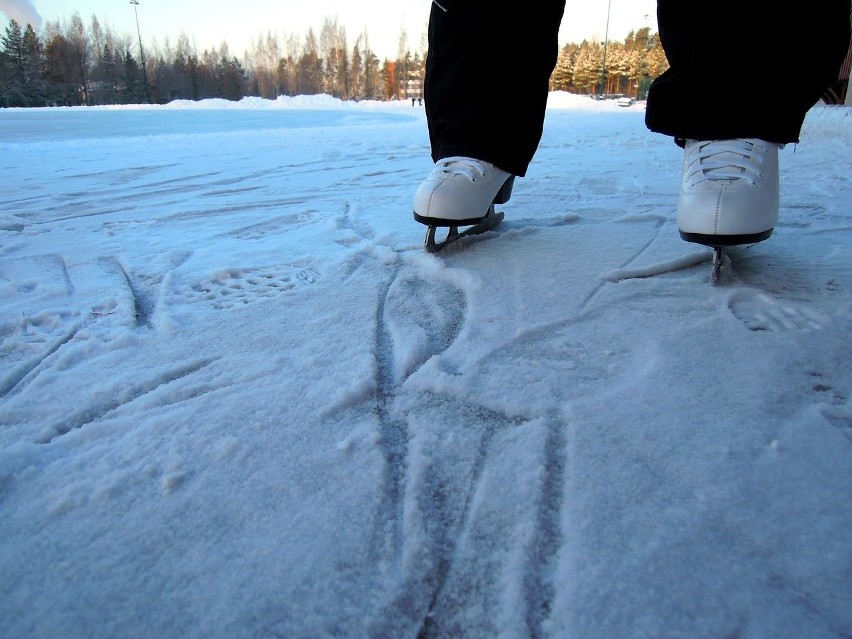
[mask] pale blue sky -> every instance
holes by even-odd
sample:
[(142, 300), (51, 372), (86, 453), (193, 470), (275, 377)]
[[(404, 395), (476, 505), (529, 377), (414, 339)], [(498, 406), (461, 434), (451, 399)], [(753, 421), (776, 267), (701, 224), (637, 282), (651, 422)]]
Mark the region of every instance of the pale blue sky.
[[(228, 42), (232, 54), (240, 56), (261, 33), (271, 31), (282, 36), (292, 34), (303, 36), (311, 26), (318, 33), (325, 17), (337, 18), (338, 23), (346, 27), (350, 47), (357, 35), (366, 27), (369, 33), (371, 48), (381, 57), (396, 57), (401, 27), (405, 26), (411, 51), (418, 49), (427, 22), (431, 2), (427, 0), (379, 0), (371, 2), (356, 2), (348, 0), (240, 0), (233, 2), (221, 0), (139, 0), (138, 16), (144, 44), (157, 39), (161, 45), (167, 36), (173, 43), (182, 30), (194, 41), (199, 49), (217, 46), (224, 40)], [(649, 26), (656, 32), (656, 0), (568, 0), (560, 34), (560, 43), (596, 38), (603, 40), (607, 21), (607, 3), (611, 1), (609, 34), (612, 39), (621, 40), (631, 28)], [(93, 13), (104, 23), (120, 33), (137, 33), (133, 7), (128, 0), (0, 0), (0, 28), (5, 28), (11, 16), (22, 22), (28, 21), (22, 17), (36, 12), (32, 22), (38, 17), (45, 21), (66, 20), (76, 11), (88, 25)]]

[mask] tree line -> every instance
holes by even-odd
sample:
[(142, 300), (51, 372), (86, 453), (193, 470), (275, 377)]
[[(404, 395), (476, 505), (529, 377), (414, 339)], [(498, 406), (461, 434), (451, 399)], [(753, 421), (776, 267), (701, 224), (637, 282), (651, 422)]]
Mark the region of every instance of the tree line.
[(580, 44), (568, 43), (561, 49), (550, 83), (552, 90), (563, 90), (578, 94), (607, 95), (622, 95), (644, 99), (651, 81), (667, 69), (669, 65), (657, 34), (652, 32), (648, 26), (629, 33), (623, 42), (610, 42), (584, 41)]
[[(412, 53), (405, 30), (400, 33), (397, 59), (380, 60), (371, 48), (366, 30), (349, 43), (346, 31), (335, 19), (326, 19), (318, 34), (311, 28), (306, 35), (281, 37), (270, 32), (256, 38), (241, 59), (231, 53), (226, 42), (201, 52), (184, 33), (175, 42), (143, 47), (134, 36), (117, 33), (93, 16), (87, 26), (77, 13), (65, 22), (48, 22), (38, 35), (30, 24), (23, 27), (12, 20), (0, 37), (0, 107), (27, 107), (151, 103), (165, 103), (178, 99), (197, 100), (216, 97), (234, 101), (250, 95), (271, 99), (283, 96), (326, 94), (345, 100), (377, 99), (409, 99), (421, 96), (427, 46), (423, 36), (417, 49)], [(619, 93), (637, 96), (650, 79), (666, 68), (658, 37), (646, 28), (630, 34), (624, 42), (567, 44), (561, 51), (551, 82), (552, 89), (586, 93)]]

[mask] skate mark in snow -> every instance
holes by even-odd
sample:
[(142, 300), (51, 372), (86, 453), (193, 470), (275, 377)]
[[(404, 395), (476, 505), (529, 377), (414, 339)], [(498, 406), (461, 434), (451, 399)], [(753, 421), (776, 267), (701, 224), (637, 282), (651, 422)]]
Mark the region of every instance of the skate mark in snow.
[[(39, 209), (44, 208), (46, 202), (52, 201), (50, 197), (46, 195), (34, 195), (30, 196), (0, 201), (0, 212), (9, 212), (16, 218), (22, 209), (30, 208)], [(7, 226), (3, 225), (0, 229), (6, 230)]]
[(654, 243), (659, 237), (666, 222), (666, 218), (658, 215), (628, 215), (614, 221), (614, 223), (625, 224), (645, 224), (649, 222), (653, 223), (655, 231), (644, 245), (643, 245), (631, 256), (622, 264), (619, 270), (624, 271), (631, 264), (638, 260)]
[[(122, 407), (156, 391), (191, 377), (213, 363), (216, 359), (202, 359), (190, 361), (172, 368), (141, 382), (128, 386), (119, 383), (112, 389), (112, 393), (100, 402), (91, 405), (79, 412), (57, 422), (45, 430), (36, 443), (51, 443), (63, 435), (110, 416)], [(188, 387), (185, 383), (178, 389), (173, 390), (170, 397), (156, 404), (158, 406), (165, 406), (195, 398), (216, 389), (206, 385)]]
[(320, 212), (316, 209), (310, 209), (299, 213), (291, 215), (284, 215), (271, 218), (262, 222), (238, 228), (225, 234), (225, 235), (244, 240), (255, 240), (262, 239), (270, 235), (276, 234), (302, 227), (316, 220)]
[(391, 284), (383, 304), (383, 324), (391, 340), (393, 356), (391, 363), (394, 384), (399, 385), (432, 357), (447, 350), (456, 339), (460, 332), (467, 314), (467, 303), (463, 291), (448, 282), (427, 281), (416, 274), (398, 276)]
[(398, 264), (393, 270), (387, 286), (379, 295), (375, 322), (376, 332), (375, 337), (377, 366), (376, 375), (376, 411), (379, 421), (379, 444), (383, 460), (383, 470), (376, 511), (374, 515), (373, 534), (370, 545), (372, 563), (381, 565), (384, 561), (393, 564), (398, 562), (402, 551), (403, 489), (407, 465), (408, 432), (406, 422), (390, 414), (395, 394), (393, 365), (394, 361), (392, 339), (386, 327), (385, 318), (388, 295), (396, 280), (399, 270)]
[(211, 304), (216, 310), (228, 310), (275, 298), (281, 294), (315, 284), (321, 277), (319, 272), (309, 266), (287, 265), (282, 267), (238, 269), (229, 268), (214, 274), (211, 278), (193, 285), (185, 294), (190, 300)]
[(177, 167), (181, 165), (175, 163), (165, 164), (151, 165), (113, 169), (106, 172), (84, 173), (78, 173), (66, 175), (62, 179), (66, 180), (89, 179), (94, 179), (100, 182), (108, 179), (110, 184), (119, 185), (126, 189), (126, 183), (134, 180), (154, 174), (163, 170)]
[(257, 180), (266, 181), (271, 176), (281, 176), (286, 175), (286, 171), (275, 167), (262, 169), (256, 170), (246, 174), (227, 173), (228, 177), (213, 181), (209, 183), (212, 186), (229, 186), (235, 184), (244, 184), (251, 180)]
[[(377, 411), (380, 418), (380, 438), (386, 466), (381, 511), (376, 518), (380, 521), (401, 521), (402, 486), (405, 469), (408, 434), (405, 422), (392, 415), (390, 410), (398, 389), (410, 375), (432, 357), (445, 351), (456, 338), (460, 330), (467, 309), (463, 293), (448, 283), (426, 281), (414, 272), (402, 275), (403, 270), (398, 264), (393, 269), (387, 288), (380, 296), (377, 308), (376, 326), (377, 376)], [(394, 542), (373, 545), (391, 547), (396, 555), (401, 546), (399, 530), (389, 532)], [(365, 258), (363, 256), (353, 268), (358, 268)], [(347, 204), (345, 215), (348, 220), (349, 209)]]
[(157, 220), (120, 220), (118, 221), (104, 222), (101, 229), (106, 236), (111, 237), (118, 233), (129, 231), (135, 231), (139, 229), (145, 229), (153, 227), (157, 224)]
[[(211, 217), (235, 214), (242, 216), (248, 213), (270, 210), (275, 210), (295, 206), (302, 206), (312, 201), (308, 198), (297, 198), (289, 197), (274, 200), (254, 201), (250, 203), (240, 203), (221, 206), (214, 208), (203, 208), (199, 210), (186, 210), (176, 213), (166, 215), (157, 219), (158, 222), (171, 223), (179, 221), (189, 221), (198, 220), (209, 221)], [(160, 203), (163, 208), (172, 208), (177, 207), (186, 208), (188, 200), (182, 199), (171, 202)]]
[[(569, 213), (552, 217), (545, 217), (527, 218), (510, 216), (507, 209), (507, 217), (499, 226), (506, 231), (513, 231), (521, 233), (534, 233), (540, 229), (551, 228), (557, 228), (580, 224), (584, 221), (579, 214)], [(522, 205), (520, 204), (513, 207), (516, 209), (522, 209)]]
[(34, 232), (33, 227), (55, 224), (67, 220), (90, 218), (133, 209), (135, 207), (117, 203), (113, 197), (101, 196), (92, 197), (90, 191), (76, 196), (66, 193), (45, 195), (34, 198), (24, 206), (13, 208), (12, 218), (21, 225), (27, 225), (30, 233)]
[[(347, 282), (370, 261), (371, 258), (367, 250), (360, 250), (355, 253), (348, 256), (342, 263), (340, 267), (341, 281)], [(339, 240), (337, 244), (342, 244)]]
[(454, 571), (457, 542), (471, 525), (471, 505), (480, 487), (491, 443), (495, 435), (522, 422), (482, 407), (449, 398), (425, 393), (398, 401), (391, 409), (400, 422), (408, 426), (407, 464), (400, 489), (403, 501), (397, 509), (397, 524), (403, 537), (399, 557), (398, 579), (387, 592), (389, 599), (380, 607), (370, 625), (370, 636), (381, 637), (396, 636), (438, 637), (442, 618), (449, 608), (453, 613), (462, 612), (464, 605), (452, 593), (446, 597), (445, 588)]
[[(436, 556), (430, 563), (435, 567), (434, 582), (434, 593), (424, 616), (418, 639), (437, 636), (437, 625), (441, 620), (442, 597), (455, 562), (455, 552), (461, 537), (471, 526), (471, 503), (481, 484), (485, 465), (491, 441), (496, 431), (508, 428), (511, 424), (503, 414), (485, 415), (486, 410), (477, 410), (472, 422), (488, 424), (480, 434), (480, 441), (475, 455), (469, 464), (469, 486), (466, 491), (461, 485), (459, 493), (464, 495), (464, 501), (454, 505), (450, 497), (456, 490), (452, 483), (457, 477), (437, 477), (438, 472), (429, 473), (432, 468), (427, 465), (426, 470), (429, 475), (426, 485), (427, 489), (422, 492), (418, 501), (419, 513), (438, 524), (431, 533), (432, 549)], [(461, 409), (453, 424), (469, 423)], [(454, 469), (460, 475), (464, 475), (464, 466), (460, 465)]]
[(693, 267), (711, 260), (712, 253), (708, 251), (687, 255), (642, 267), (628, 268), (620, 268), (600, 276), (603, 281), (614, 283), (630, 279), (644, 279)]
[(58, 253), (5, 259), (0, 262), (0, 293), (4, 300), (5, 317), (0, 320), (0, 363), (6, 372), (0, 375), (0, 397), (19, 391), (36, 376), (43, 363), (74, 337), (81, 327), (80, 313), (69, 308), (75, 289), (63, 256)]
[(120, 319), (124, 318), (130, 328), (154, 329), (154, 318), (161, 298), (163, 281), (167, 275), (187, 261), (192, 255), (192, 251), (174, 250), (147, 263), (141, 268), (133, 268), (117, 257), (111, 256), (101, 258), (94, 263), (98, 270), (92, 274), (91, 264), (81, 265), (74, 269), (82, 279), (96, 278), (102, 283), (110, 284), (115, 291), (124, 291), (125, 295), (100, 300), (92, 309), (92, 315), (96, 317), (115, 316)]
[(531, 561), (525, 577), (524, 589), (526, 594), (527, 613), (526, 618), (528, 631), (533, 639), (540, 639), (546, 636), (545, 623), (549, 619), (556, 591), (555, 578), (559, 550), (562, 544), (561, 516), (564, 493), (567, 440), (564, 424), (556, 420), (550, 420), (548, 424), (548, 435), (545, 445), (545, 475), (542, 482), (541, 496), (535, 529), (535, 539), (531, 551)]
[[(63, 346), (72, 340), (77, 334), (83, 325), (78, 324), (73, 326), (63, 335), (48, 344), (35, 355), (17, 364), (4, 378), (0, 378), (0, 398), (19, 392), (38, 374), (38, 370)], [(4, 339), (3, 345), (4, 365), (8, 340)], [(60, 322), (59, 325), (67, 327), (66, 322)]]
[(762, 292), (748, 289), (742, 289), (732, 294), (728, 302), (728, 306), (732, 314), (750, 330), (755, 332), (766, 331), (774, 332), (796, 330), (823, 330), (828, 324), (830, 320), (820, 313), (811, 310), (800, 304), (781, 301)]
[(114, 258), (102, 258), (102, 262), (106, 270), (112, 269), (124, 282), (131, 296), (133, 317), (137, 328), (143, 327), (152, 328), (152, 318), (159, 295), (158, 287), (162, 280), (162, 276), (149, 278), (143, 276), (132, 277), (120, 259)]
[(852, 408), (848, 405), (832, 405), (823, 407), (821, 410), (823, 417), (845, 437), (852, 442)]
[[(375, 233), (373, 227), (357, 218), (357, 207), (353, 206), (350, 202), (344, 202), (342, 209), (342, 214), (337, 220), (338, 229), (351, 231), (359, 238), (371, 242), (375, 242)], [(350, 240), (338, 241), (344, 245), (352, 244)]]
[[(465, 507), (463, 524), (453, 537), (452, 557), (444, 575), (439, 575), (439, 586), (420, 633), (421, 637), (500, 636), (543, 638), (554, 600), (556, 562), (562, 542), (561, 520), (566, 452), (565, 425), (555, 418), (525, 422), (492, 413), (492, 418), (481, 409), (485, 421), (491, 420), (489, 437), (481, 443), (480, 467), (473, 470), (475, 481)], [(468, 616), (471, 608), (483, 612), (475, 621)]]
[[(654, 272), (655, 267), (628, 269), (629, 265), (638, 260), (659, 238), (664, 227), (666, 219), (658, 215), (648, 216), (628, 216), (622, 219), (619, 223), (642, 223), (653, 222), (655, 231), (647, 241), (616, 269), (600, 276), (598, 283), (592, 287), (580, 307), (582, 311), (586, 310), (604, 289), (607, 284), (619, 282), (626, 279), (633, 279), (639, 277), (646, 277), (659, 274)], [(671, 270), (679, 270), (671, 267), (680, 265), (667, 263), (664, 265)], [(649, 274), (645, 275), (648, 268), (652, 269)]]
[(140, 185), (145, 189), (151, 193), (186, 192), (192, 190), (196, 190), (212, 183), (205, 178), (214, 178), (223, 174), (221, 171), (208, 171), (208, 172), (179, 176)]
[(392, 170), (376, 170), (365, 172), (361, 174), (360, 178), (364, 178), (381, 177), (391, 175), (391, 176), (396, 175), (409, 173), (412, 172), (408, 169), (394, 169)]
[(214, 190), (206, 191), (199, 196), (205, 198), (226, 196), (233, 195), (241, 195), (260, 190), (264, 187), (258, 185), (256, 186), (245, 186), (241, 188)]
[[(405, 380), (429, 359), (445, 351), (457, 337), (466, 313), (466, 302), (463, 292), (448, 282), (427, 280), (397, 264), (393, 269), (387, 288), (380, 294), (376, 318), (377, 388), (376, 409), (379, 420), (379, 442), (384, 460), (384, 471), (374, 521), (371, 548), (373, 564), (390, 567), (405, 563), (406, 554), (404, 523), (407, 518), (404, 505), (411, 502), (409, 496), (410, 421), (406, 412), (399, 409), (397, 395)], [(420, 624), (427, 605), (421, 597), (420, 612), (408, 619), (410, 623)], [(408, 599), (412, 592), (407, 591), (401, 597)], [(394, 605), (410, 606), (397, 601)]]

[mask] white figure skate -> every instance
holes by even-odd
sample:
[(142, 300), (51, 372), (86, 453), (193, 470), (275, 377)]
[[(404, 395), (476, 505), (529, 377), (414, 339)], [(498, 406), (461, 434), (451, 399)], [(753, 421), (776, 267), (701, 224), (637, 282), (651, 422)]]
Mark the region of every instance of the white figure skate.
[[(510, 198), (515, 176), (487, 162), (465, 157), (448, 157), (439, 161), (418, 189), (414, 197), (414, 220), (428, 226), (425, 243), (426, 252), (437, 252), (464, 236), (482, 233), (496, 226), (503, 218), (503, 214), (495, 212), (494, 205), (505, 203)], [(448, 235), (442, 242), (435, 241), (435, 235), (438, 227), (449, 227)], [(471, 226), (463, 232), (458, 231), (459, 226)]]
[(734, 139), (730, 140), (703, 141), (686, 140), (681, 190), (677, 210), (677, 220), (681, 238), (714, 248), (713, 270), (710, 281), (717, 283), (722, 262), (722, 249), (728, 246), (757, 243), (770, 237), (777, 221), (779, 205), (778, 145), (758, 139)]

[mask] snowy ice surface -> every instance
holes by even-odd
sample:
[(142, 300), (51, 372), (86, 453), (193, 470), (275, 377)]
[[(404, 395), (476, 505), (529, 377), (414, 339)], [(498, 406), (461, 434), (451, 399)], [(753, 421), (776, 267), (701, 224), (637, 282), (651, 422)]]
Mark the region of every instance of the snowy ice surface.
[(431, 166), (423, 110), (409, 105), (343, 104), (330, 98), (177, 104), (140, 108), (0, 110), (0, 637), (16, 638), (269, 637), (674, 638), (678, 639), (852, 637), (852, 260), (852, 119), (849, 108), (814, 107), (798, 144), (782, 151), (782, 207), (779, 227), (769, 242), (731, 250), (721, 287), (709, 285), (710, 250), (680, 241), (673, 216), (682, 152), (670, 140), (645, 131), (641, 104), (629, 108), (563, 95), (552, 97), (541, 147), (527, 178), (518, 181), (501, 227), (436, 257), (421, 251), (424, 228), (411, 219), (411, 196)]

